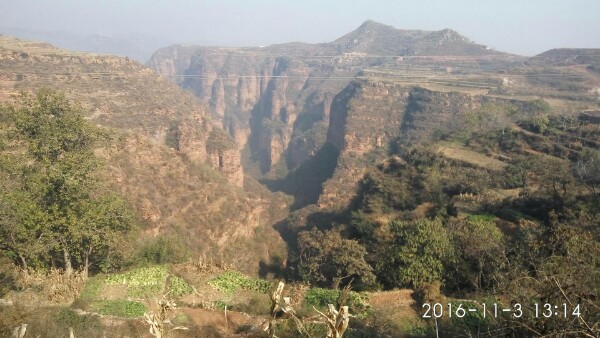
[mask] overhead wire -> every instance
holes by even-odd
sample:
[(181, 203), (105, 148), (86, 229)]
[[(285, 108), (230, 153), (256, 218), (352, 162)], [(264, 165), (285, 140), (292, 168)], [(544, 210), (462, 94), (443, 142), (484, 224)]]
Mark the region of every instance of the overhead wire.
[[(555, 78), (563, 78), (578, 79), (585, 78), (586, 74), (560, 73), (525, 73), (521, 74), (509, 73), (499, 73), (495, 71), (480, 69), (478, 73), (460, 65), (446, 64), (436, 64), (429, 67), (417, 64), (405, 64), (404, 67), (396, 68), (379, 69), (375, 67), (354, 69), (354, 73), (365, 72), (367, 74), (342, 76), (336, 75), (301, 76), (297, 75), (269, 75), (249, 74), (245, 75), (221, 74), (215, 77), (198, 74), (161, 74), (156, 71), (155, 75), (170, 78), (210, 80), (225, 80), (249, 78), (260, 79), (274, 79), (278, 78), (327, 81), (332, 80), (348, 80), (370, 78), (380, 78), (372, 73), (383, 75), (387, 79), (399, 78), (404, 79), (431, 79), (454, 80), (454, 76), (460, 76), (460, 80), (470, 79), (475, 80), (483, 77), (500, 79), (505, 78), (544, 78), (548, 79)], [(475, 60), (484, 61), (492, 59), (500, 59), (507, 62), (515, 62), (514, 58), (525, 60), (525, 57), (508, 55), (461, 56), (413, 55), (377, 55), (355, 54), (320, 55), (300, 55), (264, 52), (257, 50), (234, 53), (214, 53), (208, 52), (203, 55), (210, 56), (241, 57), (251, 56), (300, 59), (329, 58), (333, 59), (374, 58), (417, 59), (440, 61), (446, 61)], [(0, 71), (5, 75), (10, 72), (24, 76), (94, 76), (98, 77), (102, 76), (120, 78), (147, 77), (149, 74), (127, 74), (119, 72), (20, 72), (2, 68), (0, 63)], [(469, 73), (457, 75), (437, 69), (444, 66), (453, 67), (457, 69), (466, 68)], [(417, 74), (424, 71), (429, 74)], [(508, 68), (502, 71), (510, 71)]]

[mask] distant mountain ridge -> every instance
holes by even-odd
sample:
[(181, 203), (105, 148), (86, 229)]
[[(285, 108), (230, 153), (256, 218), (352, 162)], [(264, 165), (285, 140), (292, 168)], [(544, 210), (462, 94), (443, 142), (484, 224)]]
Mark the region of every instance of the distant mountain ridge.
[(552, 49), (537, 55), (529, 59), (528, 62), (533, 65), (552, 65), (557, 66), (580, 65), (588, 64), (588, 69), (597, 73), (600, 73), (600, 48), (593, 49), (591, 48), (559, 48), (555, 49)]
[(23, 39), (44, 41), (58, 47), (76, 51), (95, 53), (108, 54), (124, 57), (128, 57), (144, 64), (150, 57), (155, 50), (169, 43), (166, 39), (157, 38), (140, 34), (132, 34), (120, 36), (108, 36), (97, 34), (84, 35), (74, 34), (63, 31), (47, 31), (7, 27), (0, 27), (0, 34), (14, 36)]
[(476, 44), (458, 33), (450, 29), (444, 29), (439, 31), (409, 30), (398, 29), (391, 26), (368, 20), (356, 29), (332, 42), (340, 52), (355, 52), (371, 54), (408, 56), (409, 55), (481, 55), (498, 53), (483, 45)]

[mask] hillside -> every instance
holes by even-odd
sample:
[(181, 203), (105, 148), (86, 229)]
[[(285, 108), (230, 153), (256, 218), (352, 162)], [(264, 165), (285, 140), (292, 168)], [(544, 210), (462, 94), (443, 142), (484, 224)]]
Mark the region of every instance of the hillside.
[[(314, 44), (291, 43), (257, 48), (233, 48), (174, 46), (157, 51), (149, 63), (159, 73), (173, 78), (184, 88), (189, 89), (209, 106), (209, 110), (244, 150), (242, 161), (246, 174), (260, 179), (272, 188), (291, 194), (296, 198), (295, 208), (317, 203), (327, 205), (325, 196), (320, 197), (323, 182), (333, 174), (334, 163), (339, 161), (332, 149), (343, 153), (340, 141), (330, 141), (334, 148), (324, 147), (331, 136), (342, 133), (361, 149), (361, 154), (375, 141), (384, 155), (390, 139), (398, 137), (415, 139), (435, 132), (467, 106), (473, 109), (485, 102), (504, 101), (524, 102), (546, 97), (559, 109), (578, 110), (569, 102), (574, 100), (597, 107), (599, 79), (589, 63), (576, 66), (553, 65), (539, 66), (536, 57), (529, 59), (492, 50), (472, 42), (452, 30), (431, 32), (402, 30), (368, 20), (357, 29), (330, 43)], [(339, 124), (339, 118), (332, 113), (336, 109), (346, 112), (348, 108), (336, 108), (341, 94), (350, 95), (353, 79), (365, 80), (366, 88), (381, 86), (380, 93), (374, 95), (356, 110), (357, 114), (372, 115), (361, 110), (379, 107), (372, 114), (383, 114), (367, 133), (373, 138), (371, 130), (381, 131), (379, 140), (363, 140), (357, 133)], [(351, 165), (341, 176), (356, 183), (363, 169)], [(436, 99), (420, 108), (418, 102), (410, 99), (423, 97), (417, 93), (432, 93), (424, 95)], [(390, 105), (379, 105), (378, 100), (390, 100)], [(391, 87), (396, 88), (397, 94), (386, 94)], [(331, 186), (341, 190), (344, 186), (332, 182)], [(427, 111), (415, 116), (414, 108)], [(351, 101), (362, 99), (359, 92)], [(340, 192), (328, 192), (324, 195), (334, 195)], [(310, 173), (316, 170), (320, 173), (316, 176)], [(338, 123), (335, 128), (329, 123)]]
[(554, 49), (544, 52), (529, 59), (530, 64), (558, 65), (569, 65), (580, 64), (597, 65), (600, 58), (600, 49), (582, 49), (573, 48), (569, 49)]
[[(209, 253), (216, 256), (234, 254), (227, 252), (229, 245), (239, 240), (252, 247), (255, 230), (265, 227), (264, 236), (272, 236), (274, 241), (271, 245), (277, 248), (277, 234), (269, 227), (285, 209), (285, 200), (272, 194), (248, 177), (245, 181), (240, 162), (240, 153), (234, 141), (214, 123), (203, 105), (198, 99), (134, 61), (119, 57), (72, 52), (56, 48), (48, 44), (15, 39), (3, 36), (0, 40), (0, 98), (1, 102), (11, 102), (10, 96), (21, 91), (33, 91), (45, 87), (65, 92), (68, 98), (82, 104), (89, 120), (113, 131), (118, 141), (113, 151), (103, 155), (108, 163), (107, 172), (111, 184), (126, 197), (136, 210), (148, 237), (173, 234), (186, 238), (186, 244), (195, 251)], [(256, 244), (245, 258), (250, 261), (239, 262), (249, 271), (258, 271), (259, 256), (268, 261), (267, 249)]]

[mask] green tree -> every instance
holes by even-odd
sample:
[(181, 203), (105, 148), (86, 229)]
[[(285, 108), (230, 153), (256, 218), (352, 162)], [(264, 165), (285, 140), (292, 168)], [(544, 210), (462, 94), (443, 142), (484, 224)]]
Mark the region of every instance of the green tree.
[(356, 241), (342, 238), (339, 232), (333, 231), (329, 231), (323, 232), (316, 229), (312, 229), (314, 230), (301, 232), (298, 239), (299, 243), (299, 269), (301, 277), (306, 281), (313, 282), (330, 282), (333, 288), (337, 289), (343, 280), (354, 279), (358, 286), (371, 286), (375, 281), (375, 277), (372, 271), (372, 267), (365, 261), (366, 249)]
[(46, 216), (27, 192), (18, 191), (13, 191), (3, 192), (0, 201), (0, 248), (4, 254), (18, 262), (24, 268), (34, 267), (40, 264), (38, 258), (48, 249), (50, 242), (50, 238), (45, 226), (48, 220)]
[[(9, 117), (12, 139), (10, 149), (5, 149), (5, 155), (14, 157), (11, 168), (14, 182), (6, 184), (11, 188), (2, 192), (2, 212), (4, 217), (0, 221), (0, 227), (2, 246), (20, 259), (22, 265), (27, 266), (25, 259), (36, 256), (39, 261), (61, 261), (66, 272), (70, 274), (75, 263), (86, 272), (92, 261), (97, 261), (97, 256), (106, 254), (133, 226), (133, 218), (126, 203), (108, 191), (101, 181), (99, 176), (101, 163), (92, 153), (108, 135), (84, 120), (82, 108), (69, 102), (63, 95), (44, 88), (35, 95), (22, 94), (15, 103), (3, 109)], [(29, 245), (33, 238), (43, 239), (43, 249)], [(60, 251), (62, 260), (54, 257)]]
[(511, 188), (518, 187), (527, 189), (529, 186), (529, 177), (532, 170), (532, 166), (531, 159), (525, 156), (521, 155), (517, 155), (511, 162), (504, 170), (505, 178), (505, 184), (507, 188)]
[(506, 261), (506, 251), (504, 235), (497, 227), (494, 222), (476, 217), (470, 217), (468, 219), (456, 222), (451, 228), (459, 261), (457, 265), (458, 274), (455, 278), (455, 283), (460, 284), (468, 282), (472, 288), (479, 290), (491, 284), (495, 276), (501, 269)]
[(532, 164), (532, 170), (536, 177), (540, 186), (540, 192), (544, 195), (551, 198), (554, 204), (553, 208), (560, 210), (567, 204), (572, 203), (577, 192), (575, 189), (575, 181), (570, 161), (556, 158), (549, 156), (538, 156), (528, 159)]
[(394, 241), (390, 246), (387, 257), (383, 258), (389, 260), (389, 268), (387, 274), (383, 276), (387, 283), (397, 287), (417, 287), (430, 282), (443, 279), (446, 263), (454, 259), (454, 249), (448, 232), (442, 223), (441, 219), (437, 218), (432, 220), (422, 219), (409, 222), (393, 221), (391, 227), (394, 237)]

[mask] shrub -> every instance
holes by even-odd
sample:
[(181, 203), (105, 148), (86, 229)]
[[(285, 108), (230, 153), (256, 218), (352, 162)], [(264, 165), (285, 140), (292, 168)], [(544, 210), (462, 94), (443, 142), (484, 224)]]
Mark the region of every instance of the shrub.
[(140, 251), (138, 261), (142, 264), (158, 264), (181, 263), (186, 262), (191, 256), (191, 252), (189, 248), (180, 238), (167, 236), (162, 236), (154, 239), (144, 245)]
[(80, 315), (71, 309), (67, 308), (62, 308), (54, 314), (54, 318), (55, 322), (59, 323), (63, 326), (73, 328), (74, 332), (80, 332), (85, 331), (91, 329), (98, 330), (102, 330), (102, 324), (97, 316), (85, 315)]

